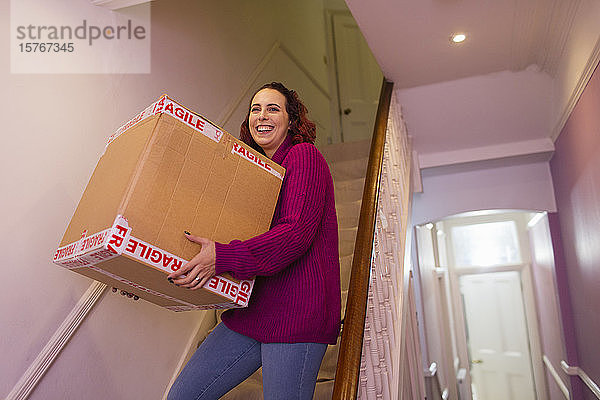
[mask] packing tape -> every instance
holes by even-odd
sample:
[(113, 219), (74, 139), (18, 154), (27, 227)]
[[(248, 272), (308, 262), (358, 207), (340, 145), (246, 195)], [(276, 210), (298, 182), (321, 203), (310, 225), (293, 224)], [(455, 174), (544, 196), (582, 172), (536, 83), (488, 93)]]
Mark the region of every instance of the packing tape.
[[(54, 256), (53, 263), (69, 269), (88, 267), (129, 285), (140, 289), (152, 294), (170, 299), (189, 306), (202, 307), (193, 305), (136, 284), (131, 281), (103, 270), (94, 265), (123, 254), (139, 261), (144, 264), (167, 273), (175, 272), (185, 265), (188, 261), (131, 235), (132, 229), (124, 216), (117, 215), (112, 227), (89, 236), (82, 236), (78, 241), (58, 248)], [(202, 288), (206, 290), (228, 299), (231, 303), (219, 303), (239, 307), (246, 307), (254, 284), (254, 280), (243, 280), (238, 282), (222, 276), (214, 276)]]
[(207, 137), (218, 143), (224, 135), (223, 131), (206, 119), (169, 98), (167, 95), (162, 95), (157, 101), (153, 103), (122, 126), (109, 137), (106, 147), (108, 147), (116, 138), (120, 136), (128, 130), (149, 117), (162, 113), (168, 114), (196, 131), (201, 133)]
[(283, 180), (283, 176), (270, 165), (252, 152), (247, 150), (244, 146), (240, 145), (239, 143), (233, 142), (232, 147), (231, 153), (236, 154), (241, 157), (275, 176), (281, 180)]
[[(171, 99), (167, 95), (163, 95), (159, 99), (122, 126), (114, 133), (109, 138), (105, 149), (118, 137), (134, 126), (151, 116), (163, 113), (168, 114), (181, 122), (206, 136), (219, 144), (225, 133), (210, 121), (183, 106)], [(225, 147), (225, 152), (229, 146), (229, 142), (233, 142), (231, 152), (240, 156), (282, 180), (283, 176), (270, 165), (259, 157), (239, 144), (227, 138), (228, 141)]]

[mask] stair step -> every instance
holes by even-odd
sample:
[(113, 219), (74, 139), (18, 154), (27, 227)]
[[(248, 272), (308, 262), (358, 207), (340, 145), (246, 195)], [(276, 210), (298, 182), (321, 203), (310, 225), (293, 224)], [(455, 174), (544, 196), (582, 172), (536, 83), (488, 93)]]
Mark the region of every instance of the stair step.
[(347, 256), (353, 254), (357, 230), (356, 226), (352, 228), (343, 228), (338, 230), (339, 234), (339, 256), (342, 257)]
[(320, 147), (319, 149), (329, 164), (332, 164), (341, 161), (360, 158), (368, 158), (370, 149), (370, 138), (369, 140), (365, 140), (353, 142), (338, 143)]
[(330, 165), (330, 170), (333, 177), (334, 181), (339, 180), (346, 180), (351, 179), (364, 178), (366, 174), (368, 159), (366, 158), (355, 159), (347, 160), (336, 162)]
[(334, 181), (335, 195), (336, 203), (343, 203), (355, 201), (362, 200), (363, 188), (364, 190), (365, 176), (359, 178), (346, 180), (338, 180)]
[(348, 290), (351, 271), (353, 257), (353, 253), (340, 258), (340, 270), (341, 286), (341, 290)]
[(341, 315), (342, 319), (344, 318), (345, 314), (346, 307), (348, 295), (348, 290), (342, 290), (341, 293)]
[(340, 340), (341, 334), (336, 343), (337, 344), (328, 346), (322, 361), (320, 369), (316, 380), (331, 380), (335, 379), (335, 373), (337, 365), (337, 362), (339, 351)]
[(356, 201), (341, 203), (336, 203), (336, 209), (338, 221), (338, 228), (346, 228), (357, 227), (358, 225), (361, 204), (361, 200)]
[(318, 381), (314, 393), (313, 400), (329, 400), (333, 398), (334, 380), (327, 380), (325, 381)]

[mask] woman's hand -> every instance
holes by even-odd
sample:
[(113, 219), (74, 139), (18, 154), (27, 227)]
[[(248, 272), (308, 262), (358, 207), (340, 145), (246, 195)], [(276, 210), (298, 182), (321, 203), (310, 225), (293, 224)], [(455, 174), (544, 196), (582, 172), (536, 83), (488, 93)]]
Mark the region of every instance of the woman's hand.
[[(192, 242), (200, 244), (202, 247), (199, 253), (195, 256), (187, 263), (182, 266), (179, 270), (168, 275), (168, 279), (178, 286), (187, 288), (194, 290), (201, 288), (210, 279), (215, 276), (215, 260), (216, 262), (215, 242), (205, 238), (190, 235), (186, 233), (186, 238)], [(185, 278), (180, 276), (186, 274)]]

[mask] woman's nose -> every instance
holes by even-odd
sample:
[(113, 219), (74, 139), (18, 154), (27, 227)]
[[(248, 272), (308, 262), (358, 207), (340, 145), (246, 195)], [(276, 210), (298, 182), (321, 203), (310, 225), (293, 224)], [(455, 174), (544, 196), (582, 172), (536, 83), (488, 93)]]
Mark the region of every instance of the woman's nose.
[(259, 119), (263, 120), (267, 118), (267, 112), (266, 110), (262, 110), (259, 115)]

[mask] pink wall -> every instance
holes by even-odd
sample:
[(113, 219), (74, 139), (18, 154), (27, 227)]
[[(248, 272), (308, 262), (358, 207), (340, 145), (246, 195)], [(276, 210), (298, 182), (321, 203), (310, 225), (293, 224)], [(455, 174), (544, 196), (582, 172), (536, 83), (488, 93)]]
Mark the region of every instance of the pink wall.
[[(569, 386), (569, 376), (560, 369), (560, 360), (567, 360), (567, 354), (564, 343), (562, 326), (566, 325), (564, 321), (561, 325), (561, 315), (557, 295), (558, 291), (555, 270), (555, 265), (563, 265), (559, 262), (555, 262), (555, 255), (553, 248), (548, 218), (543, 218), (529, 228), (529, 234), (531, 250), (532, 273), (533, 277), (538, 314), (539, 329), (543, 354), (547, 357), (564, 382)], [(563, 393), (546, 367), (546, 379), (548, 387), (549, 400), (564, 400)], [(550, 219), (554, 218), (555, 213), (550, 215)], [(574, 325), (570, 319), (570, 326)]]
[[(600, 330), (600, 314), (597, 309), (600, 304), (600, 242), (600, 158), (598, 154), (600, 147), (600, 73), (597, 69), (556, 142), (556, 152), (550, 163), (560, 223), (560, 231), (567, 277), (560, 279), (557, 266), (557, 283), (559, 287), (568, 281), (569, 299), (561, 296), (561, 303), (570, 301), (573, 312), (573, 320), (579, 365), (595, 382), (600, 382), (600, 347), (598, 337)], [(583, 399), (594, 399), (593, 395), (585, 388)]]
[[(2, 183), (0, 245), (3, 286), (0, 294), (0, 398), (4, 399), (14, 390), (22, 388), (20, 379), (31, 377), (26, 372), (30, 366), (40, 366), (34, 360), (91, 284), (91, 280), (52, 264), (50, 260), (110, 134), (160, 95), (166, 93), (219, 124), (224, 118), (219, 116), (236, 106), (238, 97), (246, 107), (245, 84), (255, 84), (252, 73), (258, 65), (265, 66), (259, 83), (307, 72), (322, 86), (328, 87), (327, 67), (322, 60), (326, 51), (324, 14), (321, 0), (302, 1), (204, 2), (192, 0), (151, 1), (151, 74), (15, 74), (10, 72), (10, 37), (16, 32), (11, 24), (11, 1), (0, 1), (0, 26), (5, 34), (0, 36), (0, 73), (2, 129), (2, 144), (0, 148), (0, 179)], [(160, 399), (202, 318), (202, 313), (174, 313), (144, 301), (135, 302), (109, 291), (98, 302), (31, 394), (29, 400), (64, 399)], [(47, 0), (34, 2), (42, 24), (61, 25), (61, 20), (54, 18), (55, 11), (68, 2), (70, 11), (91, 22), (108, 12), (86, 0)], [(302, 63), (303, 71), (279, 50), (270, 61), (264, 58), (277, 40)], [(126, 61), (130, 55), (115, 45), (114, 54)], [(240, 118), (235, 114), (226, 129), (239, 127)], [(134, 13), (138, 5), (117, 13)], [(277, 77), (271, 71), (282, 71)], [(300, 85), (292, 84), (301, 93)]]

